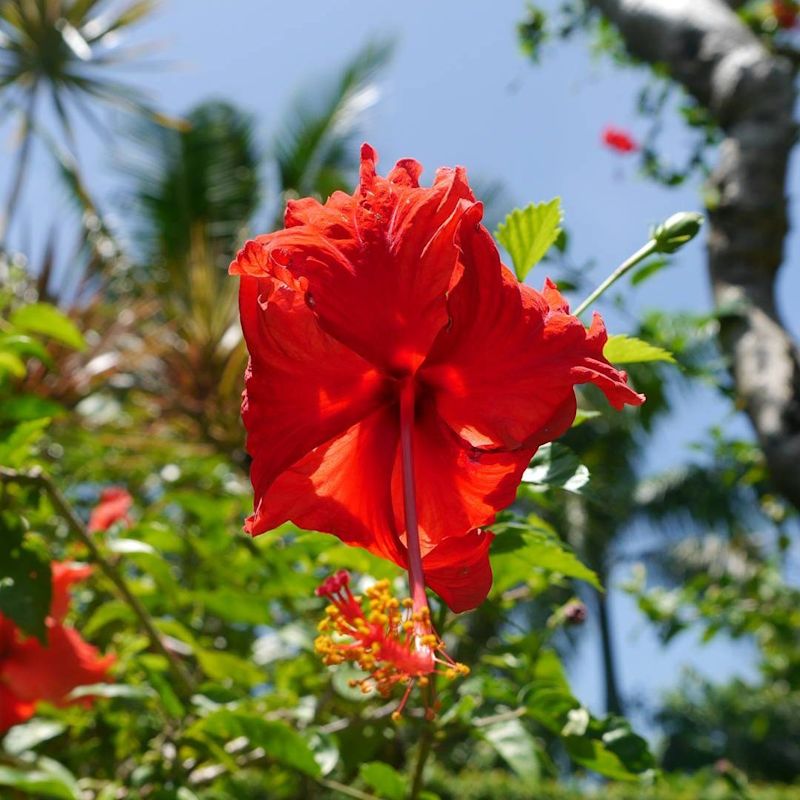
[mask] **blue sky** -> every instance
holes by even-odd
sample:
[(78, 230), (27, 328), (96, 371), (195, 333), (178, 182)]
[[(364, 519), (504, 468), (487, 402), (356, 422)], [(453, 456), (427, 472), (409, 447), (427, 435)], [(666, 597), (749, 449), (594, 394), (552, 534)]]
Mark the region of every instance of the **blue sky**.
[[(412, 156), (424, 163), (427, 179), (439, 165), (464, 164), (472, 176), (501, 181), (512, 200), (519, 204), (561, 195), (577, 263), (593, 258), (598, 280), (644, 241), (651, 226), (678, 210), (699, 208), (699, 189), (696, 185), (668, 191), (637, 176), (635, 162), (605, 150), (599, 142), (602, 128), (611, 122), (643, 135), (646, 124), (634, 115), (635, 95), (645, 77), (640, 72), (623, 72), (591, 56), (585, 37), (549, 46), (539, 67), (531, 65), (518, 50), (515, 27), (524, 12), (524, 2), (487, 3), (417, 0), (389, 4), (352, 0), (295, 4), (236, 0), (164, 0), (160, 12), (141, 29), (140, 39), (161, 41), (170, 68), (138, 76), (164, 110), (179, 114), (198, 101), (214, 97), (230, 100), (255, 113), (266, 147), (284, 110), (299, 91), (313, 90), (314, 80), (329, 76), (372, 35), (397, 36), (397, 53), (380, 84), (382, 96), (367, 120), (366, 137), (379, 151), (384, 170), (400, 157)], [(689, 663), (717, 678), (752, 672), (747, 651), (723, 643), (700, 647), (691, 633), (663, 652), (628, 598), (612, 591), (612, 605), (619, 624), (617, 647), (625, 691), (650, 697), (676, 682), (682, 664)], [(706, 310), (711, 304), (702, 242), (696, 241), (675, 259), (675, 265), (626, 295), (634, 312), (656, 306), (669, 309)], [(684, 398), (677, 413), (654, 437), (648, 469), (662, 469), (685, 458), (687, 443), (698, 439), (710, 424), (723, 421), (724, 407), (709, 393), (695, 392)], [(39, 242), (63, 213), (64, 195), (52, 189), (52, 167), (39, 152), (20, 230)], [(123, 141), (102, 141), (85, 129), (80, 136), (82, 165), (108, 207), (119, 190), (111, 165)], [(588, 636), (572, 668), (576, 692), (597, 709), (600, 702), (599, 645)], [(781, 297), (800, 297), (799, 271), (784, 269)], [(668, 125), (667, 151), (679, 154), (689, 141), (685, 130)], [(0, 126), (0, 154), (12, 149), (9, 125)], [(8, 185), (10, 161), (0, 162), (0, 188)], [(799, 242), (790, 238), (789, 264), (797, 263)], [(540, 266), (529, 279), (536, 286), (546, 274)], [(628, 324), (612, 312), (608, 316), (613, 327)], [(728, 421), (737, 431), (748, 433), (743, 421)], [(798, 185), (795, 163), (790, 185)]]

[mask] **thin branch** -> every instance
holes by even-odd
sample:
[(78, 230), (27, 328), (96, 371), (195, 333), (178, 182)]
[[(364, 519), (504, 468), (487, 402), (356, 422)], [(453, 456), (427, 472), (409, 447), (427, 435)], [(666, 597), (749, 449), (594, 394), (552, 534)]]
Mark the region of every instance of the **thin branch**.
[(34, 486), (47, 494), (57, 512), (67, 523), (73, 534), (87, 547), (92, 561), (98, 565), (133, 611), (150, 640), (153, 648), (166, 658), (174, 674), (187, 696), (193, 694), (196, 688), (194, 680), (179, 658), (164, 643), (149, 614), (140, 601), (132, 592), (116, 566), (103, 555), (83, 522), (51, 479), (37, 467), (26, 472), (0, 467), (0, 483), (5, 484), (11, 483)]
[(369, 794), (334, 780), (320, 778), (315, 781), (323, 787), (333, 791), (337, 791), (346, 796), (354, 798), (357, 800), (381, 800), (376, 795)]

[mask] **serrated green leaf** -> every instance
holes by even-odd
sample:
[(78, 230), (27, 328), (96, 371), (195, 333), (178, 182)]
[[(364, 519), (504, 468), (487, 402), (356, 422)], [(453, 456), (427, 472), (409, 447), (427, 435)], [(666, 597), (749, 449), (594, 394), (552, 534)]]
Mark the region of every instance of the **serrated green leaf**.
[(44, 303), (36, 303), (16, 309), (11, 315), (10, 322), (17, 329), (21, 331), (43, 335), (60, 342), (76, 350), (83, 350), (86, 346), (83, 336), (73, 322), (64, 314), (52, 305)]
[(535, 787), (540, 781), (540, 765), (538, 755), (538, 748), (532, 735), (522, 724), (519, 719), (511, 719), (485, 726), (480, 730), (483, 736), (518, 776), (524, 780), (529, 787)]
[(610, 336), (604, 347), (603, 356), (612, 363), (638, 363), (660, 361), (671, 363), (675, 363), (674, 356), (668, 351), (662, 348), (648, 343), (642, 340), (622, 334)]
[(523, 281), (532, 268), (541, 260), (559, 236), (563, 218), (560, 197), (547, 202), (538, 204), (532, 203), (521, 209), (514, 209), (498, 227), (495, 233), (495, 237), (510, 255), (518, 280)]
[(389, 765), (381, 762), (373, 761), (361, 765), (359, 769), (359, 775), (379, 796), (383, 800), (404, 800), (407, 795), (407, 783), (406, 778)]
[(50, 561), (46, 552), (26, 541), (24, 528), (20, 519), (9, 512), (0, 514), (0, 612), (11, 619), (20, 629), (29, 635), (37, 637), (42, 643), (46, 643), (46, 632), (45, 619), (49, 613), (51, 601), (51, 580)]
[(187, 736), (201, 739), (207, 736), (228, 741), (241, 737), (246, 737), (252, 746), (263, 748), (269, 758), (295, 770), (315, 778), (321, 776), (321, 771), (310, 748), (304, 738), (285, 723), (266, 719), (244, 712), (221, 709), (194, 724), (187, 732)]
[(572, 551), (561, 541), (535, 530), (529, 531), (510, 530), (497, 536), (493, 544), (491, 558), (493, 567), (497, 567), (498, 578), (495, 591), (503, 591), (509, 587), (509, 582), (525, 577), (533, 571), (543, 570), (558, 573), (566, 577), (582, 580), (600, 590), (602, 587), (596, 574), (582, 563)]

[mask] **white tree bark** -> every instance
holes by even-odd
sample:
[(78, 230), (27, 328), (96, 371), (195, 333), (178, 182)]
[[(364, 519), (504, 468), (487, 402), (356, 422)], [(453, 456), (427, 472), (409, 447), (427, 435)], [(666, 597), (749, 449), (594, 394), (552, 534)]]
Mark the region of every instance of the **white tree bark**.
[(731, 10), (736, 3), (719, 0), (588, 0), (618, 28), (631, 54), (647, 63), (665, 65), (672, 77), (713, 114), (724, 134), (717, 165), (710, 179), (712, 201), (709, 213), (708, 266), (717, 306), (736, 310), (722, 318), (719, 343), (730, 362), (739, 402), (752, 422), (775, 484), (795, 507), (800, 509), (800, 351), (779, 317), (775, 302), (775, 280), (783, 259), (783, 244), (788, 228), (786, 181), (789, 154), (796, 138), (794, 69), (787, 59), (770, 52)]

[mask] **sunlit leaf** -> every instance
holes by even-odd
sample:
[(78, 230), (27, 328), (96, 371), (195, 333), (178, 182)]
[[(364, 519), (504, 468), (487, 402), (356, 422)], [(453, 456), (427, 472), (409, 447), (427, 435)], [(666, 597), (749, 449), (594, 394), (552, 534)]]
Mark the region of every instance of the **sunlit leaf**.
[(359, 776), (384, 800), (405, 800), (408, 791), (406, 778), (388, 764), (382, 762), (374, 761), (363, 764), (359, 769)]
[(34, 718), (26, 723), (14, 726), (5, 736), (2, 741), (2, 749), (11, 755), (16, 756), (34, 749), (37, 745), (50, 740), (58, 736), (66, 730), (66, 726), (62, 723), (50, 720)]
[(538, 784), (541, 776), (537, 745), (531, 733), (524, 727), (519, 719), (510, 719), (491, 724), (481, 728), (481, 734), (490, 743), (511, 769), (525, 781), (528, 787), (533, 787)]
[(613, 363), (637, 363), (659, 361), (675, 363), (674, 357), (669, 351), (630, 336), (620, 334), (609, 337), (604, 348), (603, 354), (607, 360)]
[(556, 442), (546, 444), (540, 447), (532, 460), (529, 468), (524, 471), (522, 481), (534, 487), (553, 487), (580, 494), (584, 490), (590, 479), (589, 471), (579, 460), (576, 454), (566, 446)]
[(226, 741), (245, 736), (251, 746), (263, 748), (268, 758), (315, 778), (321, 776), (321, 771), (310, 748), (302, 736), (283, 722), (268, 720), (251, 714), (223, 709), (213, 713), (191, 726), (187, 734), (194, 738), (209, 736)]
[(53, 306), (45, 303), (37, 303), (19, 307), (11, 314), (10, 321), (13, 326), (20, 331), (42, 335), (49, 337), (76, 350), (83, 350), (86, 345), (82, 335), (71, 319)]
[(528, 273), (544, 256), (557, 239), (560, 232), (563, 217), (560, 198), (555, 198), (549, 202), (536, 204), (532, 203), (524, 208), (513, 210), (497, 228), (495, 236), (511, 257), (515, 272), (520, 281), (524, 280)]

